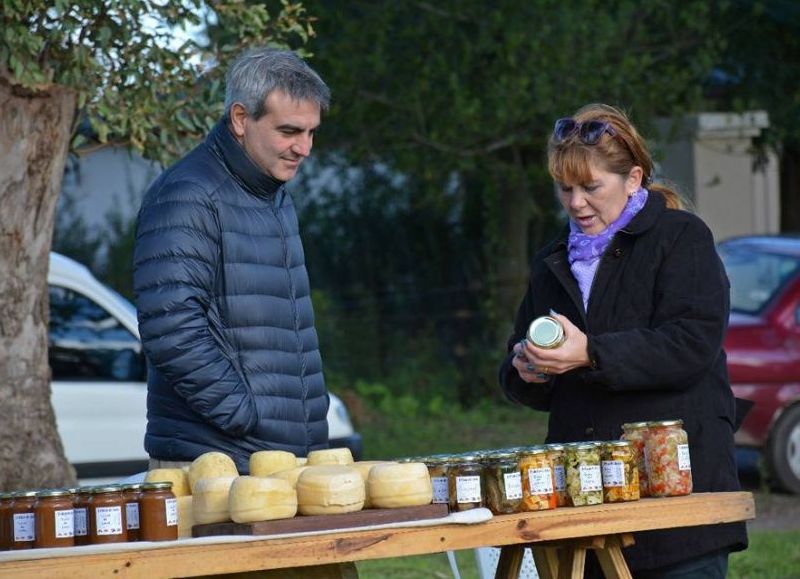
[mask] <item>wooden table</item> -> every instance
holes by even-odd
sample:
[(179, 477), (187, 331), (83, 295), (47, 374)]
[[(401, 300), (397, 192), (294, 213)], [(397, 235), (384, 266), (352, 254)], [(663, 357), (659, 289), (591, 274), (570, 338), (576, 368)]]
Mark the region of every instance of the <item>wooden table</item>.
[[(354, 561), (425, 554), (490, 546), (503, 547), (496, 577), (512, 578), (518, 574), (524, 547), (533, 545), (538, 567), (543, 578), (554, 572), (560, 577), (571, 577), (582, 564), (586, 549), (595, 547), (608, 575), (620, 577), (629, 576), (620, 549), (632, 532), (749, 520), (755, 517), (753, 494), (745, 492), (700, 493), (684, 497), (645, 499), (636, 502), (497, 516), (488, 522), (472, 525), (447, 525), (339, 532), (331, 534), (244, 542), (196, 545), (182, 544), (160, 549), (144, 548), (135, 551), (56, 557), (34, 560), (4, 561), (0, 552), (0, 578), (53, 578), (140, 577), (148, 579), (220, 574), (254, 570), (290, 568)], [(555, 558), (555, 547), (561, 547), (560, 559)]]

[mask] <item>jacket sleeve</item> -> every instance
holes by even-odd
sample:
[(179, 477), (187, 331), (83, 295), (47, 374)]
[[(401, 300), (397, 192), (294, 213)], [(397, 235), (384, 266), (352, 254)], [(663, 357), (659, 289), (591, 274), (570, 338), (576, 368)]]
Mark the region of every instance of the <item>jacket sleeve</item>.
[(721, 353), (729, 312), (729, 283), (709, 229), (697, 218), (688, 221), (666, 254), (656, 275), (654, 305), (649, 327), (588, 336), (588, 354), (593, 363), (592, 368), (584, 373), (584, 378), (591, 383), (614, 391), (653, 389), (682, 390), (693, 383), (693, 378), (701, 375), (713, 365)]
[(215, 209), (207, 194), (193, 183), (179, 182), (166, 185), (152, 198), (146, 199), (139, 214), (134, 255), (134, 290), (143, 347), (149, 362), (186, 401), (190, 408), (207, 421), (230, 435), (241, 437), (254, 429), (258, 420), (256, 407), (250, 387), (231, 362), (233, 357), (224, 351), (224, 343), (213, 331), (220, 326), (209, 323), (210, 316), (216, 316), (217, 307), (212, 298), (220, 255), (220, 230)]

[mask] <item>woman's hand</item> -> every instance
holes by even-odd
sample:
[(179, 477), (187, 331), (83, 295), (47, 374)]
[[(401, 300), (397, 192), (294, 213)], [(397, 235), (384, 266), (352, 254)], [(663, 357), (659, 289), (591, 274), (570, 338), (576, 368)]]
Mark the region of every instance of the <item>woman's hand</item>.
[(528, 364), (532, 364), (540, 372), (547, 375), (562, 374), (576, 368), (590, 366), (591, 362), (588, 353), (588, 337), (567, 318), (559, 314), (551, 313), (552, 317), (556, 318), (563, 326), (566, 339), (560, 347), (552, 349), (545, 349), (539, 348), (527, 341), (522, 349)]
[(527, 344), (526, 339), (514, 345), (514, 356), (512, 363), (513, 367), (516, 368), (522, 380), (528, 383), (546, 383), (550, 377), (542, 373), (536, 367), (533, 361), (528, 358), (524, 344)]

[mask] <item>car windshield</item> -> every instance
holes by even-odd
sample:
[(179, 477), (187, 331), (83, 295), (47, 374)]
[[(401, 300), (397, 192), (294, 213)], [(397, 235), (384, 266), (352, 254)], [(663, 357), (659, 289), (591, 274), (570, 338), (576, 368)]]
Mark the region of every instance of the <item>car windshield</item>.
[(764, 252), (745, 247), (730, 247), (720, 246), (719, 251), (731, 284), (731, 311), (753, 314), (759, 313), (782, 288), (800, 269), (800, 261), (797, 257)]

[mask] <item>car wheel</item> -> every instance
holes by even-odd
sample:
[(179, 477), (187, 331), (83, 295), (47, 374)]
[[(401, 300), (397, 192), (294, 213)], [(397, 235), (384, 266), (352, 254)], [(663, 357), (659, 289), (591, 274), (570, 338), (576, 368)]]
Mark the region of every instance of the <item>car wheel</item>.
[(800, 495), (800, 406), (793, 406), (785, 411), (778, 421), (770, 434), (767, 454), (769, 470), (774, 483), (782, 489)]

